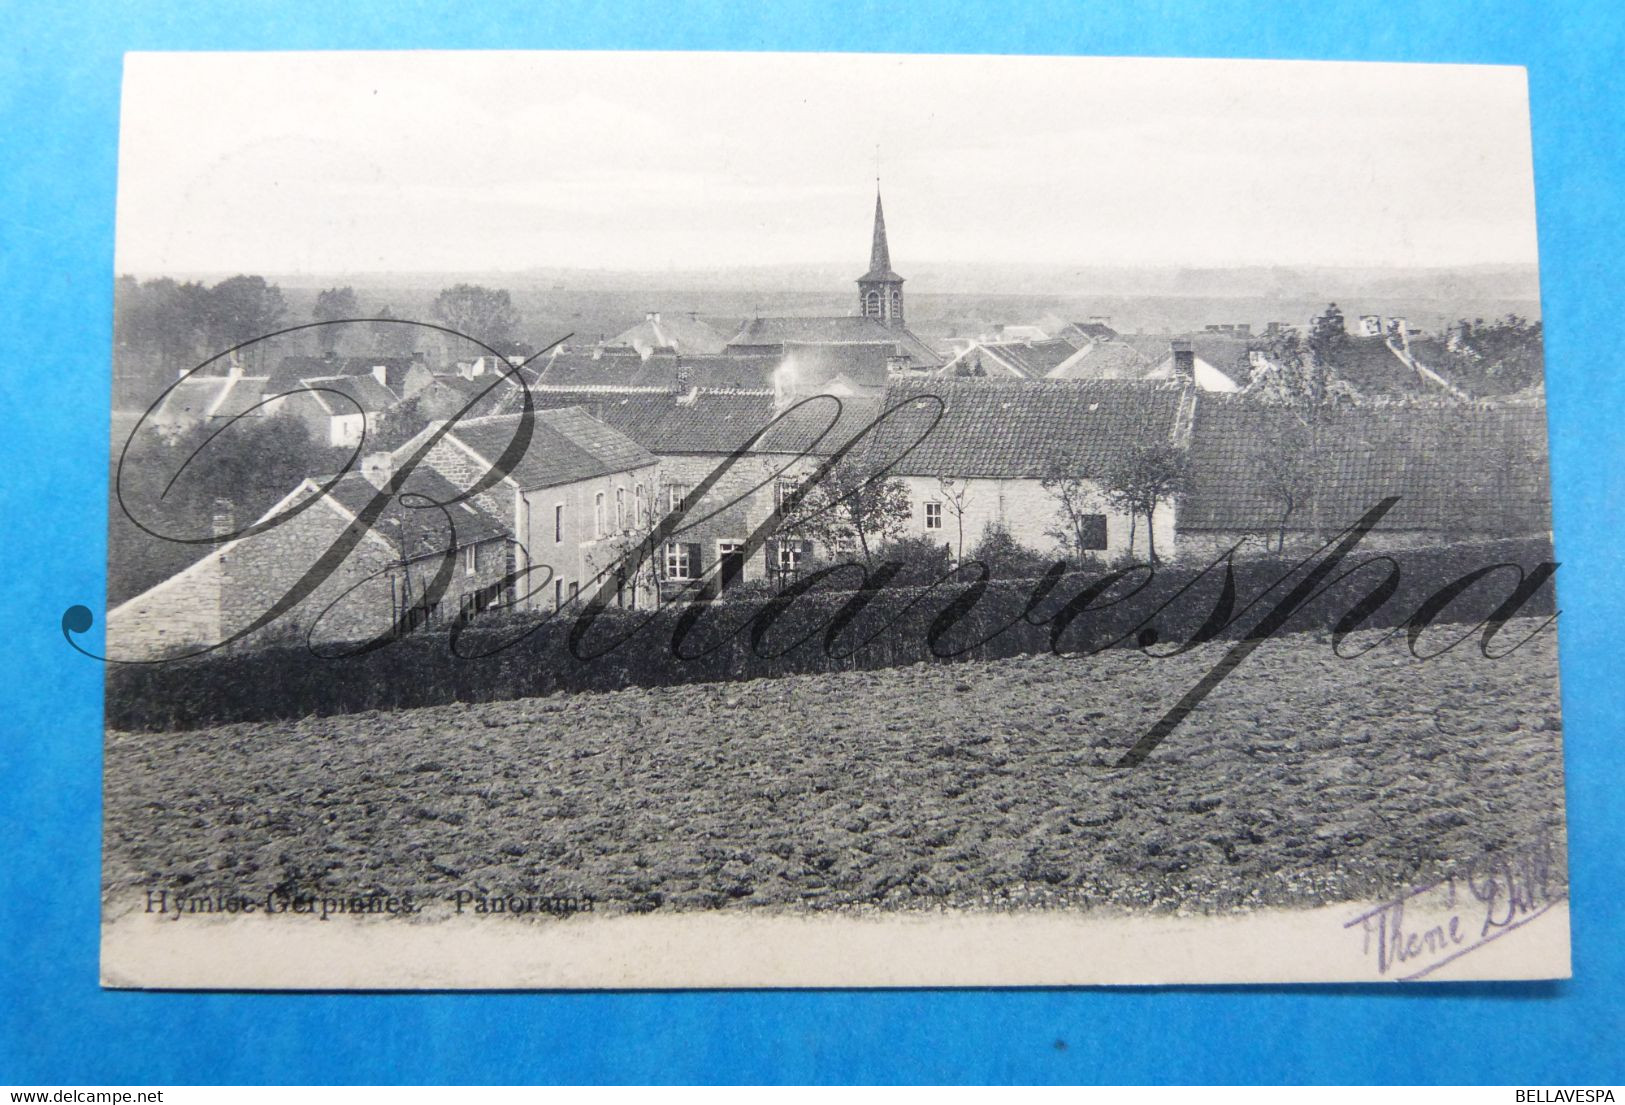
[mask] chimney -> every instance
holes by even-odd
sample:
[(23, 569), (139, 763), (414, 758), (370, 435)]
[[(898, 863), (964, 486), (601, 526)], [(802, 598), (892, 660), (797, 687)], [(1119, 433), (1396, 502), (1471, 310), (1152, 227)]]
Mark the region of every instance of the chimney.
[(1194, 368), (1195, 356), (1191, 343), (1187, 340), (1175, 340), (1170, 343), (1171, 353), (1173, 360), (1173, 379), (1188, 382), (1194, 381)]
[(658, 324), (660, 321), (660, 316), (659, 312), (646, 312), (645, 321)]
[(234, 507), (233, 500), (222, 497), (214, 499), (212, 515), (212, 533), (217, 539), (226, 537), (236, 531)]
[(366, 455), (362, 462), (362, 476), (376, 489), (383, 490), (393, 477), (394, 473), (393, 453), (386, 451), (380, 451)]

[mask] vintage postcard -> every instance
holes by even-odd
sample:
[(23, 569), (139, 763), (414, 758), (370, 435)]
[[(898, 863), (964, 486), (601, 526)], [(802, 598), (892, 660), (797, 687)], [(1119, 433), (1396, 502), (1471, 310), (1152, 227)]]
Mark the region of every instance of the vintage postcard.
[(130, 54), (124, 74), (118, 205), (107, 611), (68, 610), (64, 632), (107, 669), (102, 977), (108, 987), (264, 988), (917, 986), (1538, 979), (1569, 974), (1563, 754), (1533, 175), (1524, 71), (1495, 67), (1065, 58), (737, 54)]

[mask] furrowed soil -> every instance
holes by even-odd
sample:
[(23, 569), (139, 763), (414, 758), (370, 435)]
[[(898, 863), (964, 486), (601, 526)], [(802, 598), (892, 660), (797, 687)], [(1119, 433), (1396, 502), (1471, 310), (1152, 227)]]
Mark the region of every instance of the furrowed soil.
[[(1120, 650), (1088, 658), (1034, 657), (361, 714), (168, 733), (108, 733), (104, 891), (111, 915), (140, 907), (144, 892), (410, 895), (442, 912), (450, 894), (592, 897), (595, 911), (771, 907), (862, 909), (1070, 907), (1216, 911), (1368, 899), (1467, 868), (1485, 854), (1552, 846), (1562, 877), (1563, 799), (1555, 635), (1549, 627), (1508, 657), (1485, 659), (1475, 639), (1424, 663), (1394, 639), (1355, 659), (1338, 659), (1325, 635), (1266, 641), (1137, 768), (1111, 765), (1230, 649), (1224, 642), (1164, 660)], [(1539, 621), (1510, 621), (1495, 644), (1499, 650), (1533, 632)], [(1441, 626), (1423, 645), (1441, 646), (1463, 630)], [(1354, 635), (1345, 653), (1376, 639)]]

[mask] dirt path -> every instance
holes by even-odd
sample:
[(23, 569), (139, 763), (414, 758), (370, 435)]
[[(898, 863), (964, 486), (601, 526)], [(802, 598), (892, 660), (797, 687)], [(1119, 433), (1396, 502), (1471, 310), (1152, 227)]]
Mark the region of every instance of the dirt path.
[(798, 905), (818, 908), (1055, 905), (1212, 909), (1310, 904), (1366, 897), (1460, 867), (1486, 851), (1563, 840), (1555, 636), (1549, 629), (1510, 657), (1487, 661), (1472, 643), (1424, 664), (1392, 641), (1359, 660), (1338, 660), (1326, 640), (1305, 636), (1265, 643), (1138, 769), (1107, 766), (1214, 664), (1227, 644), (1160, 661), (1122, 652), (1085, 660), (1042, 657), (377, 713), (176, 733), (109, 733), (106, 763), (106, 891), (113, 911), (132, 908), (144, 890), (409, 894), (438, 901), (457, 891), (594, 897), (597, 910)]

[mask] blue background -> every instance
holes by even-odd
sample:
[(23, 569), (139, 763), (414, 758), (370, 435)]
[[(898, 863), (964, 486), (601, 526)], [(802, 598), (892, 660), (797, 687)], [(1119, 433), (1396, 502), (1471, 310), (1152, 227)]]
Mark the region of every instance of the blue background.
[[(809, 3), (770, 9), (628, 0), (602, 5), (387, 3), (9, 6), (0, 11), (0, 464), (0, 523), (8, 572), (0, 614), (0, 1082), (93, 1083), (495, 1081), (1348, 1081), (1558, 1083), (1625, 1080), (1625, 842), (1615, 783), (1622, 775), (1617, 647), (1625, 579), (1614, 557), (1622, 483), (1625, 364), (1618, 347), (1625, 251), (1619, 205), (1625, 194), (1625, 16), (1621, 5), (1328, 2), (1281, 4), (997, 4), (945, 13), (924, 2)], [(121, 994), (97, 988), (101, 666), (70, 651), (57, 627), (68, 604), (103, 609), (113, 228), (121, 54), (128, 49), (503, 48), (748, 49), (1263, 57), (1509, 63), (1530, 69), (1560, 577), (1563, 702), (1567, 741), (1575, 980), (1563, 984), (1346, 988), (820, 993), (293, 995)]]

